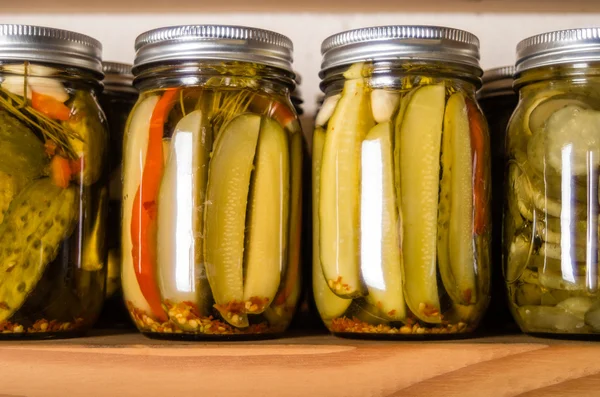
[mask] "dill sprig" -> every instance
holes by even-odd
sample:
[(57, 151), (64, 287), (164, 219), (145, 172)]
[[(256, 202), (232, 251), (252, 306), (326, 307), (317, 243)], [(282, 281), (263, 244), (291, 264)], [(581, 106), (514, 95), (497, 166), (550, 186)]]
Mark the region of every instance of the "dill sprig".
[[(83, 141), (79, 134), (62, 124), (48, 117), (39, 111), (30, 106), (26, 98), (12, 93), (0, 87), (0, 106), (12, 115), (33, 128), (37, 129), (43, 136), (46, 141), (53, 141), (70, 159), (77, 159), (78, 155), (70, 143), (69, 139), (75, 139)], [(25, 85), (24, 90), (28, 87)]]
[(242, 89), (241, 90), (229, 91), (215, 91), (211, 112), (212, 117), (211, 118), (214, 133), (219, 133), (222, 127), (238, 115), (247, 111), (255, 95), (254, 93), (248, 90)]

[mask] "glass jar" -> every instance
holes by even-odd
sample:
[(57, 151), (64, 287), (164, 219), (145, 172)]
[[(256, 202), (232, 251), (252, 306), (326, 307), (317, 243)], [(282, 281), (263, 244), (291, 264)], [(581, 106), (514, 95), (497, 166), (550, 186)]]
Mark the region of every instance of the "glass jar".
[(600, 35), (600, 29), (574, 29), (543, 34), (526, 39), (518, 45), (515, 87), (519, 89), (520, 101), (510, 121), (507, 139), (507, 189), (504, 219), (504, 245), (505, 274), (512, 313), (522, 330), (529, 333), (576, 335), (600, 333), (600, 296), (598, 288), (598, 232), (600, 145)]
[(331, 331), (340, 335), (372, 337), (448, 337), (472, 332), (482, 317), (489, 301), (490, 188), (489, 141), (487, 126), (475, 98), (476, 89), (480, 86), (479, 41), (473, 34), (449, 28), (409, 26), (390, 26), (354, 30), (330, 37), (323, 43), (322, 86), (326, 97), (317, 117), (313, 140), (313, 285), (316, 302), (322, 318)]
[(518, 102), (518, 96), (513, 87), (514, 66), (505, 66), (485, 71), (482, 78), (483, 84), (478, 93), (478, 100), (489, 125), (490, 131), (491, 155), (492, 191), (497, 193), (491, 198), (492, 230), (492, 241), (491, 245), (492, 259), (492, 278), (490, 307), (484, 318), (483, 323), (489, 330), (510, 330), (516, 327), (507, 304), (507, 296), (502, 267), (502, 232), (504, 192), (504, 175), (506, 160), (504, 149), (506, 137), (506, 130), (511, 116)]
[(292, 43), (287, 37), (265, 30), (231, 26), (183, 26), (159, 29), (142, 34), (136, 41), (135, 84), (140, 91), (140, 97), (130, 116), (125, 134), (122, 249), (122, 286), (128, 309), (140, 331), (150, 336), (193, 339), (267, 337), (282, 333), (290, 323), (300, 292), (300, 248), (302, 157), (302, 132), (290, 100), (290, 92), (294, 86), (292, 68)]
[(101, 61), (101, 44), (90, 37), (66, 31), (25, 25), (0, 25), (0, 275), (0, 337), (46, 338), (75, 336), (83, 332), (93, 324), (100, 312), (104, 296), (106, 252), (105, 248), (106, 214), (108, 199), (106, 158), (108, 139), (106, 122), (96, 98), (102, 76)]
[(106, 115), (110, 132), (109, 148), (110, 152), (109, 165), (109, 194), (107, 229), (112, 232), (107, 235), (106, 246), (108, 251), (107, 268), (106, 299), (97, 326), (107, 328), (132, 326), (123, 302), (120, 277), (121, 269), (121, 236), (119, 232), (121, 228), (121, 209), (122, 187), (121, 177), (122, 171), (123, 136), (128, 116), (136, 101), (138, 96), (137, 90), (133, 87), (133, 76), (131, 72), (132, 65), (113, 62), (103, 62), (103, 71), (105, 75), (103, 91), (99, 97), (99, 102)]

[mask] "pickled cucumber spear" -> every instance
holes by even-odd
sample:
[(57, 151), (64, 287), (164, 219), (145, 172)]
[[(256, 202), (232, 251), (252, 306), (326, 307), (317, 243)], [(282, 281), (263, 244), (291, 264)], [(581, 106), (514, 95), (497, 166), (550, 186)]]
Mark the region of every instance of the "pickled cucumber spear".
[[(158, 199), (158, 205), (157, 276), (162, 299), (174, 302), (191, 302), (199, 307), (200, 289), (200, 278), (198, 266), (201, 264), (196, 261), (195, 253), (197, 249), (194, 234), (193, 222), (196, 209), (194, 205), (194, 179), (200, 177), (196, 172), (202, 173), (201, 169), (195, 169), (192, 164), (196, 161), (206, 164), (208, 160), (207, 151), (204, 147), (197, 148), (194, 144), (194, 138), (202, 130), (203, 115), (201, 110), (195, 110), (184, 117), (178, 122), (170, 140), (170, 148), (165, 149), (169, 154), (161, 184)], [(204, 189), (206, 184), (206, 176), (204, 182)]]
[(285, 269), (285, 276), (274, 301), (274, 306), (278, 307), (291, 306), (295, 306), (298, 296), (293, 297), (297, 293), (299, 293), (300, 265), (301, 256), (300, 249), (302, 224), (301, 220), (302, 212), (302, 175), (303, 153), (302, 149), (303, 139), (299, 131), (297, 131), (292, 134), (290, 148), (291, 153), (290, 160), (291, 168), (290, 179), (291, 189), (290, 193), (291, 205), (289, 211), (289, 222), (284, 222), (285, 230), (289, 230), (286, 235), (287, 241), (287, 265)]
[(403, 258), (405, 298), (410, 309), (419, 319), (431, 323), (441, 322), (436, 272), (436, 253), (439, 174), (440, 167), (439, 163), (445, 100), (445, 85), (428, 85), (417, 89), (412, 93), (399, 128), (399, 162), (401, 193), (403, 232), (402, 254)]
[(244, 302), (248, 302), (246, 309), (253, 313), (262, 313), (272, 302), (279, 288), (281, 275), (287, 262), (286, 251), (288, 233), (287, 229), (289, 213), (290, 186), (289, 153), (287, 134), (279, 124), (271, 118), (262, 117), (256, 152), (255, 167), (250, 195), (248, 228), (246, 238), (244, 274)]
[(370, 106), (370, 97), (362, 74), (364, 65), (359, 63), (352, 66), (344, 75), (346, 79), (341, 97), (335, 111), (328, 124), (322, 160), (321, 181), (321, 194), (319, 206), (320, 228), (320, 249), (323, 272), (329, 286), (336, 295), (347, 298), (357, 297), (364, 294), (360, 279), (359, 258), (360, 209), (359, 205), (360, 195), (360, 167), (361, 143), (374, 122)]
[[(313, 254), (312, 273), (313, 293), (318, 312), (323, 320), (327, 323), (332, 319), (342, 316), (349, 306), (352, 300), (339, 297), (331, 291), (324, 277), (320, 260), (319, 217), (317, 211), (313, 211)], [(317, 127), (314, 132), (313, 137), (312, 166), (312, 182), (313, 186), (312, 190), (313, 208), (319, 208), (320, 185), (321, 175), (321, 164), (323, 148), (325, 140), (325, 132), (322, 127)]]
[(261, 116), (253, 114), (242, 114), (233, 119), (221, 131), (216, 141), (209, 168), (207, 191), (207, 206), (205, 212), (205, 267), (217, 309), (226, 321), (237, 327), (244, 327), (249, 324), (245, 313), (243, 273), (244, 242), (246, 223), (246, 210), (250, 185), (250, 179), (254, 161), (261, 123)]
[(402, 288), (402, 278), (399, 227), (395, 194), (393, 150), (392, 141), (393, 128), (391, 122), (375, 125), (370, 131), (362, 144), (361, 164), (362, 174), (361, 209), (361, 264), (362, 276), (368, 289), (367, 299), (369, 303), (380, 310), (382, 316), (394, 320), (403, 320), (406, 316), (405, 303)]
[(442, 173), (438, 221), (438, 261), (440, 274), (446, 291), (454, 302), (466, 305), (476, 303), (475, 266), (473, 255), (473, 191), (470, 132), (468, 115), (464, 97), (462, 93), (454, 93), (447, 102), (444, 118), (444, 128), (442, 140)]

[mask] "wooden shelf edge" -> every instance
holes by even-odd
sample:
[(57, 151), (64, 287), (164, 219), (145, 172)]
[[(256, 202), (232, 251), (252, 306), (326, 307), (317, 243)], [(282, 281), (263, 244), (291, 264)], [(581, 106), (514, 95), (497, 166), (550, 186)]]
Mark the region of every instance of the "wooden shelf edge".
[(234, 396), (246, 395), (275, 396), (359, 396), (372, 395), (449, 396), (514, 395), (527, 392), (533, 395), (579, 395), (600, 390), (600, 343), (548, 340), (519, 335), (491, 337), (447, 342), (389, 342), (341, 339), (325, 335), (294, 337), (270, 341), (223, 343), (173, 342), (151, 340), (137, 334), (120, 335), (106, 335), (68, 340), (0, 343), (0, 395), (48, 396), (47, 390), (60, 391), (61, 395), (176, 395), (180, 393), (201, 392), (205, 395)]

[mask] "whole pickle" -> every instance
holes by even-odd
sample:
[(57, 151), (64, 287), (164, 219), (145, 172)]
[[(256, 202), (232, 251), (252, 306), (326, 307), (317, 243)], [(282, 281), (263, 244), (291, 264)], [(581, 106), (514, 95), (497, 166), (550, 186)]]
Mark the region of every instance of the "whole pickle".
[(12, 202), (5, 216), (4, 222), (0, 227), (0, 272), (4, 275), (0, 281), (0, 321), (4, 321), (19, 309), (27, 297), (36, 286), (46, 267), (56, 256), (61, 243), (71, 232), (77, 220), (77, 190), (73, 187), (66, 189), (62, 189), (54, 185), (47, 177), (30, 183)]

